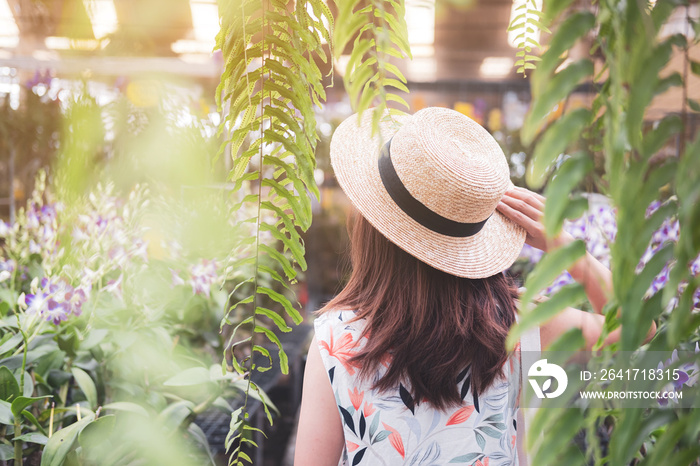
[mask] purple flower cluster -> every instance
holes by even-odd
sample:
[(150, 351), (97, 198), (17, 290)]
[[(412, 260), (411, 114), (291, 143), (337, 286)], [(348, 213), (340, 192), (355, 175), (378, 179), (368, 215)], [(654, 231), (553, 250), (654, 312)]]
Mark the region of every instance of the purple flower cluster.
[(28, 271), (27, 266), (30, 260), (30, 256), (35, 255), (40, 257), (42, 267), (47, 275), (57, 264), (62, 252), (58, 239), (60, 235), (58, 221), (58, 215), (63, 209), (62, 204), (54, 201), (50, 193), (46, 192), (46, 174), (41, 170), (35, 181), (35, 187), (25, 209), (20, 210), (14, 223), (9, 225), (0, 220), (0, 236), (3, 240), (0, 249), (0, 268), (14, 272), (20, 280), (26, 279)]
[(698, 255), (693, 261), (690, 265), (690, 271), (693, 276), (697, 277), (700, 273), (700, 254), (698, 254)]
[[(587, 214), (573, 221), (565, 221), (563, 228), (576, 239), (582, 239), (586, 244), (587, 250), (607, 267), (610, 267), (610, 244), (615, 240), (617, 229), (615, 209), (610, 206), (604, 196), (591, 195), (588, 200), (592, 210)], [(574, 282), (570, 274), (565, 271), (544, 291), (545, 295), (554, 293), (564, 286)], [(532, 263), (536, 263), (541, 259), (543, 252), (526, 244), (521, 253), (520, 257)]]
[(24, 298), (27, 314), (35, 314), (57, 325), (62, 321), (66, 321), (69, 315), (79, 316), (82, 312), (82, 306), (88, 298), (90, 290), (84, 287), (73, 288), (66, 280), (54, 277), (52, 278), (43, 278), (38, 287), (36, 283), (32, 286), (33, 294), (27, 294)]
[(4, 272), (13, 273), (16, 268), (17, 264), (15, 263), (17, 262), (12, 259), (7, 259), (1, 256), (0, 257), (0, 272)]
[(62, 207), (60, 203), (51, 203), (43, 204), (40, 198), (36, 199), (29, 203), (26, 209), (20, 213), (18, 221), (13, 225), (9, 225), (0, 220), (0, 238), (4, 238), (6, 244), (5, 249), (14, 250), (17, 257), (26, 258), (33, 253), (39, 255), (45, 260), (55, 259), (59, 252), (57, 216)]
[(524, 244), (519, 257), (520, 259), (524, 259), (533, 264), (539, 262), (539, 261), (545, 253), (541, 250), (531, 246), (528, 244)]
[(193, 293), (208, 296), (210, 293), (211, 285), (217, 282), (218, 278), (217, 270), (218, 266), (216, 260), (209, 260), (203, 259), (198, 263), (193, 265), (189, 268), (190, 276), (190, 283)]
[[(651, 259), (667, 242), (678, 242), (680, 228), (677, 220), (668, 218), (664, 220), (660, 228), (653, 233), (651, 240), (639, 262), (635, 270), (639, 274)], [(665, 287), (668, 281), (670, 272), (670, 264), (667, 263), (663, 268), (659, 274), (655, 277), (647, 291), (647, 296), (652, 296)], [(653, 201), (647, 208), (645, 212), (645, 217), (648, 218), (663, 205), (660, 201)]]
[(38, 206), (32, 203), (26, 213), (26, 226), (28, 230), (34, 232), (34, 237), (29, 239), (29, 250), (30, 254), (54, 253), (58, 247), (57, 234), (57, 208), (56, 204), (49, 204)]
[(74, 244), (87, 247), (92, 246), (99, 250), (106, 251), (107, 258), (120, 268), (124, 266), (129, 259), (138, 258), (145, 262), (148, 260), (147, 251), (147, 243), (140, 237), (131, 235), (117, 209), (119, 202), (116, 198), (110, 202), (114, 202), (114, 210), (108, 209), (104, 212), (94, 210), (86, 214), (79, 215), (77, 223), (72, 232)]
[[(682, 390), (683, 386), (693, 387), (697, 383), (700, 376), (700, 367), (698, 367), (697, 363), (690, 363), (690, 362), (683, 365), (675, 372), (679, 377), (666, 387), (666, 391), (673, 391), (678, 392)], [(657, 369), (664, 371), (666, 369), (676, 365), (679, 359), (678, 351), (674, 350), (670, 359), (666, 360), (665, 363), (661, 362), (658, 363)], [(664, 406), (668, 404), (668, 398), (660, 398), (657, 400), (660, 405)], [(700, 353), (700, 346), (696, 341), (695, 354)], [(672, 400), (677, 403), (677, 399), (673, 398)]]
[[(113, 270), (123, 271), (125, 267), (134, 262), (142, 264), (148, 261), (147, 243), (143, 238), (144, 230), (135, 226), (131, 217), (142, 203), (137, 194), (130, 196), (128, 203), (112, 194), (112, 186), (99, 187), (96, 192), (90, 195), (88, 208), (76, 217), (72, 231), (74, 254), (80, 258), (82, 263), (81, 282), (88, 287)], [(121, 296), (121, 272), (120, 277), (107, 283), (108, 290), (117, 296)]]
[[(190, 285), (194, 294), (200, 294), (204, 296), (209, 296), (211, 290), (211, 286), (219, 281), (218, 270), (218, 264), (216, 260), (211, 260), (203, 259), (188, 268), (189, 276), (187, 281)], [(171, 285), (174, 287), (186, 284), (185, 280), (181, 277), (179, 271), (171, 268)]]
[[(592, 206), (591, 212), (575, 220), (564, 222), (564, 229), (575, 238), (583, 240), (586, 244), (587, 250), (607, 267), (610, 267), (610, 244), (615, 241), (617, 229), (615, 209), (611, 207), (603, 196), (589, 196), (589, 202)], [(667, 242), (678, 242), (680, 229), (677, 219), (668, 218), (664, 221), (659, 229), (653, 233), (650, 243), (645, 251), (636, 268), (636, 272), (640, 273), (649, 261)], [(652, 296), (665, 287), (669, 279), (672, 264), (668, 262), (654, 279), (646, 293), (647, 298)], [(545, 295), (554, 293), (564, 286), (575, 281), (566, 270), (545, 290)], [(544, 253), (526, 244), (521, 253), (520, 257), (532, 263), (538, 262)], [(691, 273), (695, 276), (700, 275), (700, 254), (689, 265)], [(663, 205), (660, 201), (653, 201), (646, 210), (645, 215), (648, 218)], [(693, 294), (693, 303), (695, 307), (700, 307), (700, 288)], [(669, 308), (674, 308), (678, 302), (678, 298), (674, 297), (669, 304)], [(685, 288), (688, 282), (683, 282), (679, 288), (679, 295)]]

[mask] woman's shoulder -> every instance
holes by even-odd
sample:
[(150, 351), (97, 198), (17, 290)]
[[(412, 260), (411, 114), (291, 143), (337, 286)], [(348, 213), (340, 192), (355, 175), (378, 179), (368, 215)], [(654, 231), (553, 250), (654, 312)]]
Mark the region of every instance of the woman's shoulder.
[(314, 321), (314, 326), (317, 333), (324, 333), (342, 330), (345, 331), (361, 331), (364, 327), (364, 319), (358, 319), (355, 311), (346, 309), (333, 309), (331, 310), (325, 310), (317, 315)]

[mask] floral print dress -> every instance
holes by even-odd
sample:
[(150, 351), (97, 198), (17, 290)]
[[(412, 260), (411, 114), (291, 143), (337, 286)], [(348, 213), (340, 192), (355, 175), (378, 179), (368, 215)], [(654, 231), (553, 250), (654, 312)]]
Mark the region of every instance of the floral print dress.
[(484, 466), (518, 465), (516, 440), (518, 401), (520, 389), (519, 347), (504, 365), (503, 374), (486, 392), (476, 397), (471, 392), (469, 368), (464, 369), (458, 376), (457, 385), (463, 397), (463, 404), (445, 412), (433, 409), (429, 404), (416, 402), (405, 385), (401, 384), (390, 392), (380, 392), (372, 389), (372, 381), (381, 376), (385, 368), (380, 369), (374, 377), (362, 382), (358, 377), (358, 368), (349, 360), (364, 343), (362, 336), (364, 320), (350, 322), (355, 316), (354, 311), (336, 311), (323, 314), (315, 320), (316, 336), (325, 368), (332, 386), (344, 429), (345, 448), (339, 464), (348, 466), (367, 465), (419, 465), (423, 466), (453, 464)]

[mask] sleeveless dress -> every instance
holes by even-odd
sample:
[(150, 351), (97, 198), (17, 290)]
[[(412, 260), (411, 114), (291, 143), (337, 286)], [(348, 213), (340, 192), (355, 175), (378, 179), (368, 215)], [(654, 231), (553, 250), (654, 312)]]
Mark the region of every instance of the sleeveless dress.
[[(444, 412), (434, 409), (429, 404), (414, 401), (406, 385), (402, 384), (389, 392), (379, 392), (371, 388), (374, 381), (384, 373), (385, 367), (381, 368), (375, 376), (363, 381), (358, 378), (358, 367), (349, 361), (352, 356), (366, 342), (362, 335), (365, 320), (350, 322), (355, 316), (354, 311), (333, 311), (320, 315), (314, 323), (318, 345), (334, 393), (344, 430), (345, 448), (339, 464), (348, 466), (367, 465), (396, 465), (423, 466), (453, 464), (484, 466), (518, 465), (517, 440), (517, 419), (520, 390), (520, 351), (518, 346), (503, 368), (503, 375), (484, 393), (475, 398), (469, 386), (469, 374), (467, 369), (458, 375), (457, 386), (463, 396), (463, 403)], [(391, 364), (388, 359), (383, 365)]]

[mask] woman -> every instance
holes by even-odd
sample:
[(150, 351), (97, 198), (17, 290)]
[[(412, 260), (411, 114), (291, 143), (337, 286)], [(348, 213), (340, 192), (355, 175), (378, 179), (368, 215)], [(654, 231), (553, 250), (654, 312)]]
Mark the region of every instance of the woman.
[[(339, 183), (357, 210), (351, 233), (352, 276), (344, 290), (321, 310), (315, 324), (316, 336), (309, 348), (295, 454), (296, 466), (375, 465), (507, 464), (519, 464), (516, 443), (520, 369), (519, 352), (507, 353), (504, 340), (516, 317), (516, 290), (504, 271), (517, 259), (524, 242), (545, 251), (573, 240), (565, 233), (548, 243), (541, 222), (545, 198), (511, 184), (508, 164), (498, 144), (480, 125), (456, 111), (440, 108), (425, 108), (412, 116), (383, 117), (378, 134), (372, 134), (371, 112), (350, 117), (337, 128), (331, 143), (331, 160)], [(611, 290), (611, 273), (589, 253), (570, 268), (571, 275), (584, 286), (596, 314), (568, 308), (542, 326), (538, 334), (544, 347), (571, 328), (580, 328), (589, 348), (599, 339), (605, 319), (600, 313)], [(607, 343), (618, 340), (620, 329), (608, 336)]]

